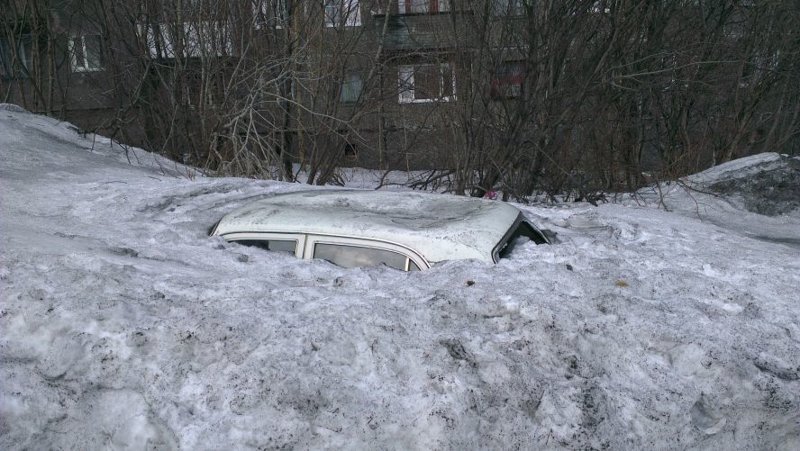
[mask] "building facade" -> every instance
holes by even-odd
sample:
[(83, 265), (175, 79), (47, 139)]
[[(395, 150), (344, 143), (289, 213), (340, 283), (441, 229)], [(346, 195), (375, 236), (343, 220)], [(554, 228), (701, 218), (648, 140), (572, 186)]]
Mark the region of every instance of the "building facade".
[(459, 191), (498, 188), (527, 192), (546, 181), (554, 189), (586, 172), (602, 186), (637, 185), (645, 168), (681, 173), (746, 154), (768, 150), (797, 152), (800, 94), (797, 11), (784, 4), (729, 1), (624, 2), (609, 0), (568, 0), (548, 3), (529, 0), (182, 0), (6, 0), (0, 33), (0, 101), (20, 104), (31, 111), (52, 115), (133, 145), (224, 174), (291, 178), (292, 163), (301, 163), (313, 183), (335, 182), (335, 167), (348, 165), (388, 169), (445, 169)]
[[(283, 0), (254, 0), (249, 2), (149, 1), (134, 7), (111, 1), (14, 1), (9, 8), (0, 42), (0, 93), (4, 102), (18, 103), (35, 112), (53, 115), (78, 124), (81, 128), (111, 135), (123, 142), (170, 154), (175, 158), (202, 164), (210, 152), (220, 151), (236, 139), (258, 141), (275, 154), (289, 154), (293, 161), (336, 159), (341, 163), (378, 167), (420, 168), (435, 165), (455, 140), (453, 126), (464, 112), (455, 105), (475, 94), (469, 91), (478, 88), (499, 100), (521, 95), (523, 66), (517, 61), (498, 64), (496, 76), (475, 86), (475, 71), (487, 69), (474, 66), (474, 48), (475, 2), (402, 0), (386, 1), (333, 0), (318, 2)], [(521, 3), (507, 0), (491, 2), (493, 15), (523, 15)], [(245, 114), (253, 120), (245, 125), (236, 122), (236, 114)]]

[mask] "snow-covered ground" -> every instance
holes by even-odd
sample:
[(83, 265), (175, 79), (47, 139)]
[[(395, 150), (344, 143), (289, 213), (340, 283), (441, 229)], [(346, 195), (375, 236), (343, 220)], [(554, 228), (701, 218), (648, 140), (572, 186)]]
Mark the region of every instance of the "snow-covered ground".
[[(127, 154), (102, 137), (81, 137), (68, 125), (3, 106), (0, 110), (0, 251), (0, 449), (227, 449), (231, 448), (468, 449), (800, 449), (800, 214), (795, 210), (769, 217), (747, 211), (736, 198), (711, 195), (702, 187), (784, 157), (768, 154), (742, 161), (611, 204), (522, 207), (535, 222), (558, 233), (561, 244), (523, 247), (512, 258), (493, 265), (469, 261), (449, 262), (424, 272), (404, 273), (384, 268), (344, 269), (319, 261), (307, 262), (207, 237), (207, 229), (227, 211), (270, 193), (308, 188), (304, 185), (230, 178), (206, 178), (139, 150)], [(363, 173), (350, 179), (365, 187), (377, 182)]]

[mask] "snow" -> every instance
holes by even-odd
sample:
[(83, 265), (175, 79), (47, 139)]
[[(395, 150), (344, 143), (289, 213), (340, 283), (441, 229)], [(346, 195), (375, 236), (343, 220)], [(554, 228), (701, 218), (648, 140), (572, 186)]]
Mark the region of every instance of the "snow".
[(800, 163), (800, 157), (790, 157), (772, 153), (765, 153), (722, 164), (677, 182), (665, 183), (639, 191), (633, 200), (652, 205), (658, 205), (670, 211), (716, 225), (752, 238), (786, 244), (800, 247)]
[[(304, 185), (230, 178), (210, 178), (137, 149), (125, 150), (101, 137), (79, 135), (70, 125), (7, 107), (0, 108), (0, 300), (0, 448), (141, 449), (313, 448), (384, 449), (608, 449), (800, 449), (800, 254), (796, 243), (800, 222), (797, 211), (770, 217), (743, 210), (738, 202), (673, 183), (597, 207), (584, 204), (521, 207), (543, 227), (559, 232), (560, 245), (523, 247), (496, 265), (472, 261), (446, 262), (426, 271), (406, 273), (383, 268), (350, 269), (232, 244), (207, 236), (207, 229), (224, 214), (265, 195), (304, 189)], [(726, 174), (752, 171), (755, 162), (739, 161)]]
[(741, 178), (755, 173), (761, 171), (772, 169), (779, 167), (783, 160), (782, 156), (776, 153), (762, 153), (750, 157), (738, 159), (714, 166), (697, 174), (685, 178), (694, 183), (712, 183), (719, 180), (729, 178)]

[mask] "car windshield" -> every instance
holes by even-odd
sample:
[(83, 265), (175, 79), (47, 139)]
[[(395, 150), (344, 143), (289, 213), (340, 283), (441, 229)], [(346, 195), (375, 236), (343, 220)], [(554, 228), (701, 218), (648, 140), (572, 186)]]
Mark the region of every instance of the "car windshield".
[(497, 258), (506, 258), (513, 253), (514, 249), (530, 241), (532, 241), (538, 244), (543, 244), (547, 242), (543, 235), (524, 220), (518, 222), (514, 230), (510, 233), (505, 241), (500, 248), (497, 254)]

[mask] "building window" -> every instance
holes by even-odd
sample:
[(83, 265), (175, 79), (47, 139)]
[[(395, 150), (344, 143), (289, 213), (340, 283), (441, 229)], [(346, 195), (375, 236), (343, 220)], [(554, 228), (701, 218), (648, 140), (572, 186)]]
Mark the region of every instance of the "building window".
[(398, 10), (400, 14), (438, 13), (450, 11), (450, 0), (398, 0)]
[(13, 71), (15, 57), (7, 40), (3, 38), (0, 38), (0, 75), (4, 78), (12, 78), (14, 73), (14, 69)]
[(456, 96), (455, 76), (453, 67), (449, 62), (439, 64), (424, 64), (400, 66), (398, 71), (399, 103), (419, 103), (439, 101), (454, 101)]
[(182, 75), (181, 86), (181, 103), (186, 106), (193, 108), (204, 106), (205, 107), (214, 107), (217, 103), (217, 98), (220, 93), (220, 86), (217, 79), (212, 75), (194, 71), (187, 71)]
[(525, 12), (525, 5), (530, 4), (530, 0), (492, 0), (492, 13), (497, 16), (514, 16), (523, 15)]
[(165, 23), (139, 24), (138, 29), (140, 37), (149, 49), (150, 57), (155, 58), (171, 59), (176, 57), (179, 48), (183, 50), (178, 54), (185, 57), (224, 56), (233, 54), (233, 45), (227, 25), (220, 22), (201, 21), (192, 23)]
[(324, 5), (324, 18), (326, 27), (353, 27), (361, 25), (361, 14), (358, 0), (325, 0)]
[(357, 147), (355, 144), (351, 143), (346, 143), (344, 147), (344, 153), (346, 158), (350, 160), (357, 160), (358, 158), (358, 152)]
[(150, 58), (175, 58), (174, 48), (171, 37), (168, 31), (166, 24), (159, 24), (139, 23), (137, 26), (139, 37), (149, 51)]
[(259, 29), (264, 28), (275, 28), (279, 29), (287, 26), (289, 17), (286, 0), (254, 0), (253, 7), (254, 5), (255, 28)]
[(490, 89), (491, 97), (495, 99), (510, 98), (515, 98), (521, 96), (525, 75), (525, 67), (524, 62), (514, 61), (503, 62), (495, 71), (492, 77)]
[(591, 6), (590, 12), (598, 14), (602, 13), (604, 14), (608, 14), (612, 11), (609, 6), (609, 2), (602, 0), (595, 0)]
[(102, 50), (102, 43), (101, 36), (97, 35), (85, 35), (71, 38), (69, 42), (69, 47), (73, 72), (88, 72), (102, 70), (103, 66)]
[(340, 92), (340, 101), (343, 103), (356, 103), (360, 97), (363, 87), (363, 81), (360, 74), (356, 73), (347, 74), (341, 85)]
[(30, 35), (17, 36), (16, 42), (16, 46), (11, 42), (5, 38), (0, 38), (0, 77), (7, 79), (27, 77), (31, 66), (31, 39)]
[(224, 56), (233, 54), (233, 50), (232, 41), (226, 24), (222, 22), (209, 21), (183, 23), (183, 50), (184, 56), (190, 57), (213, 56)]

